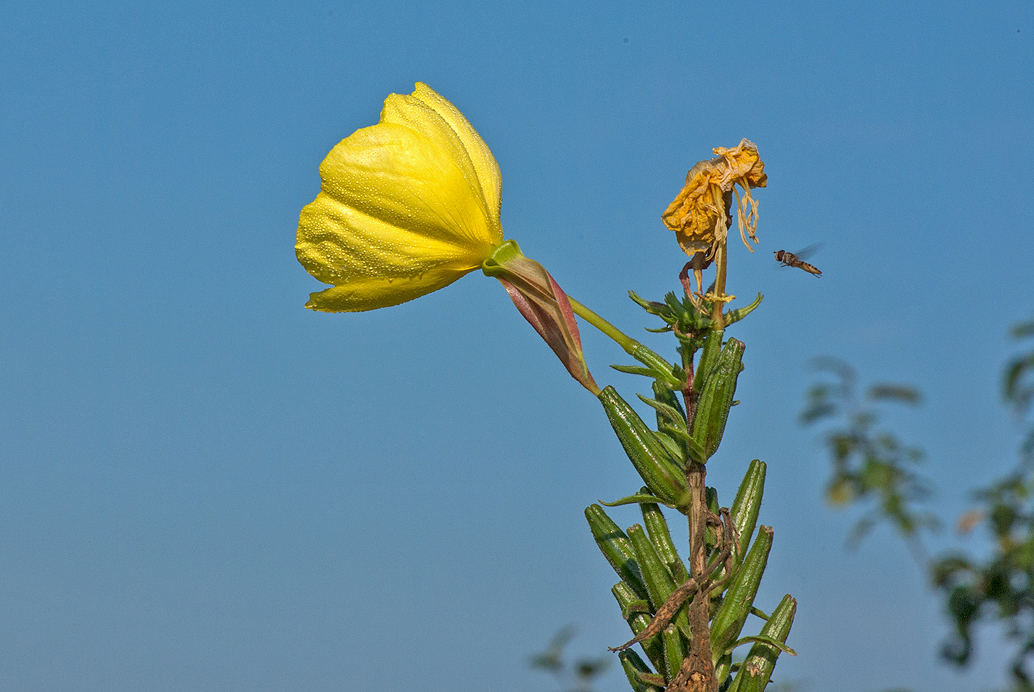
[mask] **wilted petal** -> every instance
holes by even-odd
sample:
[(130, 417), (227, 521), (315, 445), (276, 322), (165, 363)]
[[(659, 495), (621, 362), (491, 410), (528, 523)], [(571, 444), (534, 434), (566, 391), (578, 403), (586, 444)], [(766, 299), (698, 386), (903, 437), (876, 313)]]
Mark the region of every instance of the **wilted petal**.
[(667, 227), (675, 232), (680, 246), (689, 256), (705, 250), (711, 258), (718, 245), (726, 241), (733, 194), (737, 185), (743, 190), (742, 198), (737, 194), (741, 237), (748, 248), (747, 236), (756, 242), (757, 206), (750, 193), (751, 188), (767, 186), (767, 178), (755, 144), (744, 138), (735, 148), (714, 148), (715, 158), (696, 163), (688, 172), (684, 187), (662, 215), (662, 220)]

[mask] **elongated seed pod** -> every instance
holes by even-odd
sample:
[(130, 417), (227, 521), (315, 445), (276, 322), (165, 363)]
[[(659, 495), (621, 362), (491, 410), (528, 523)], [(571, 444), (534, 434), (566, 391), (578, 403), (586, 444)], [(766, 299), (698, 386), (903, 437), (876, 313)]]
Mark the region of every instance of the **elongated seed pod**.
[(723, 684), (731, 673), (732, 658), (731, 654), (728, 654), (721, 658), (714, 666), (715, 679), (720, 689)]
[[(712, 487), (705, 487), (705, 499), (708, 510), (713, 516), (718, 516), (720, 510), (718, 501), (717, 490)], [(705, 529), (705, 544), (709, 560), (718, 542), (718, 532), (715, 526), (708, 525)]]
[(687, 654), (686, 648), (684, 640), (674, 625), (670, 625), (662, 632), (662, 639), (664, 647), (665, 659), (665, 677), (669, 682), (675, 678), (679, 672), (683, 661)]
[(718, 356), (722, 348), (723, 330), (716, 330), (708, 333), (704, 340), (704, 343), (694, 376), (693, 387), (695, 391), (700, 392), (704, 383), (708, 378), (717, 363)]
[[(638, 635), (648, 626), (651, 619), (649, 603), (638, 597), (626, 583), (622, 581), (612, 587), (612, 593), (617, 601), (628, 624), (634, 635)], [(665, 663), (665, 654), (663, 645), (660, 637), (653, 637), (639, 643), (654, 666), (659, 670), (663, 670)], [(644, 610), (648, 612), (635, 612)]]
[(636, 560), (632, 545), (627, 536), (599, 505), (594, 504), (585, 509), (585, 515), (594, 538), (602, 553), (618, 575), (640, 599), (649, 600), (649, 595), (644, 583), (641, 570)]
[(641, 674), (651, 675), (653, 673), (650, 669), (633, 650), (625, 650), (618, 653), (619, 660), (631, 686), (635, 692), (662, 692), (665, 686), (661, 685), (656, 686), (643, 683), (640, 678)]
[(610, 422), (627, 456), (651, 492), (669, 504), (680, 506), (686, 502), (686, 489), (684, 471), (668, 454), (664, 447), (635, 411), (617, 393), (612, 386), (607, 386), (599, 393), (599, 399), (604, 407)]
[(772, 544), (773, 532), (771, 527), (761, 526), (755, 541), (743, 562), (735, 573), (711, 624), (711, 642), (713, 662), (717, 663), (727, 653), (729, 648), (738, 638), (751, 608), (765, 569)]
[(738, 547), (736, 558), (737, 564), (741, 562), (745, 556), (753, 535), (762, 501), (767, 467), (765, 463), (756, 459), (751, 462), (738, 490), (731, 511), (731, 517), (739, 534)]
[[(775, 646), (761, 642), (755, 642), (751, 648), (746, 658), (741, 665), (729, 692), (762, 692), (768, 683), (780, 652)], [(761, 630), (760, 634), (784, 644), (794, 621), (797, 602), (790, 595), (786, 595)]]
[(689, 579), (689, 574), (676, 549), (671, 537), (665, 517), (658, 505), (651, 503), (641, 503), (640, 507), (643, 517), (646, 530), (661, 559), (667, 567), (676, 584), (680, 584)]
[[(641, 526), (634, 525), (628, 529), (628, 537), (632, 545), (636, 558), (641, 570), (651, 604), (655, 612), (664, 604), (677, 586), (670, 573), (658, 554), (656, 549)], [(680, 608), (673, 621), (688, 640), (692, 637), (685, 608)]]
[(716, 451), (721, 441), (734, 397), (737, 379), (742, 367), (744, 343), (730, 337), (726, 342), (718, 356), (717, 363), (703, 383), (690, 433), (693, 440), (703, 448), (706, 457), (710, 458)]

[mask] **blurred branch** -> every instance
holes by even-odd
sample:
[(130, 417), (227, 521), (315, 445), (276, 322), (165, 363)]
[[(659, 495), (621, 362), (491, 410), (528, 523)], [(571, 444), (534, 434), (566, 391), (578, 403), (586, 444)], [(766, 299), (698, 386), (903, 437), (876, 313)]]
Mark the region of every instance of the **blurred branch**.
[(917, 407), (923, 398), (916, 389), (904, 385), (883, 383), (870, 386), (862, 396), (857, 393), (857, 376), (851, 366), (834, 358), (825, 357), (814, 360), (814, 368), (829, 377), (812, 386), (807, 395), (807, 403), (801, 414), (802, 424), (809, 425), (827, 421), (830, 425), (824, 436), (824, 443), (829, 452), (833, 472), (826, 489), (827, 500), (834, 506), (869, 505), (868, 509), (853, 527), (847, 543), (853, 547), (875, 526), (882, 522), (890, 524), (906, 541), (918, 562), (925, 567), (927, 561), (920, 534), (923, 529), (934, 530), (939, 524), (932, 514), (917, 507), (931, 495), (928, 483), (913, 470), (922, 460), (923, 454), (920, 448), (902, 444), (894, 434), (877, 428), (883, 404), (894, 403)]
[(558, 683), (565, 692), (592, 692), (594, 680), (609, 666), (609, 659), (604, 656), (596, 658), (582, 658), (570, 663), (565, 661), (564, 651), (569, 642), (575, 637), (576, 629), (569, 625), (560, 629), (549, 642), (545, 650), (530, 657), (529, 661), (530, 667), (552, 674)]
[[(981, 621), (1000, 625), (1006, 637), (1017, 646), (1009, 666), (1010, 692), (1034, 692), (1034, 522), (1034, 421), (1030, 421), (1034, 397), (1034, 324), (1034, 319), (1015, 326), (1011, 333), (1029, 349), (1010, 360), (1003, 371), (1002, 390), (1004, 401), (1025, 427), (1018, 465), (1001, 479), (973, 494), (977, 507), (963, 514), (958, 523), (958, 533), (968, 533), (979, 525), (985, 525), (990, 544), (976, 553), (988, 557), (981, 559), (956, 549), (928, 563), (933, 588), (945, 598), (945, 608), (954, 630), (941, 647), (944, 660), (961, 667), (973, 662), (975, 629)], [(848, 365), (826, 357), (816, 362), (817, 369), (832, 374), (832, 381), (819, 382), (811, 388), (801, 419), (805, 425), (827, 420), (833, 424), (825, 438), (834, 469), (826, 494), (833, 504), (845, 506), (873, 498), (875, 505), (857, 524), (852, 534), (854, 542), (880, 520), (892, 524), (911, 545), (918, 545), (918, 531), (933, 526), (931, 515), (913, 509), (915, 503), (930, 495), (925, 483), (908, 468), (922, 458), (920, 449), (901, 445), (893, 434), (875, 430), (878, 406), (890, 402), (916, 406), (922, 398), (915, 389), (898, 385), (875, 385), (860, 399), (856, 394), (856, 375)]]
[[(956, 550), (939, 560), (931, 567), (935, 588), (944, 594), (955, 630), (942, 647), (942, 656), (954, 665), (965, 666), (972, 661), (974, 627), (983, 620), (1001, 623), (1007, 638), (1017, 643), (1018, 648), (1010, 664), (1013, 691), (1034, 692), (1031, 669), (1034, 658), (1034, 462), (1034, 425), (1028, 420), (1034, 393), (1034, 346), (1030, 351), (1015, 357), (1005, 367), (1003, 381), (1003, 398), (1015, 414), (1029, 426), (1020, 447), (1020, 461), (1014, 470), (1000, 480), (974, 494), (978, 507), (964, 515), (959, 528), (961, 533), (970, 530), (977, 524), (984, 523), (991, 539), (992, 552), (985, 560), (978, 560)], [(1013, 337), (1021, 340), (1034, 338), (1034, 320), (1017, 325), (1012, 331)]]

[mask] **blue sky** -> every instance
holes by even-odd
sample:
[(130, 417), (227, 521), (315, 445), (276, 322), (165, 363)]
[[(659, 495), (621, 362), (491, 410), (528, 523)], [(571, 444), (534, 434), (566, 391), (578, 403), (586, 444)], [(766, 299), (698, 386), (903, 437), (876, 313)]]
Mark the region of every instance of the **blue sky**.
[[(384, 685), (413, 690), (549, 691), (553, 682), (525, 664), (562, 624), (579, 627), (572, 651), (594, 655), (628, 637), (608, 589), (615, 580), (584, 526), (583, 507), (639, 487), (595, 400), (571, 380), (494, 282), (477, 273), (411, 304), (361, 315), (319, 315), (301, 308), (318, 284), (294, 260), (297, 212), (319, 192), (318, 164), (337, 141), (376, 120), (384, 97), (424, 81), (460, 107), (492, 148), (503, 171), (503, 228), (571, 294), (634, 335), (649, 324), (625, 291), (657, 299), (673, 288), (684, 257), (659, 219), (693, 163), (747, 136), (758, 144), (770, 180), (760, 199), (759, 252), (732, 247), (730, 291), (766, 294), (761, 309), (730, 332), (747, 343), (740, 399), (709, 477), (727, 504), (750, 458), (771, 464), (762, 521), (775, 527), (775, 545), (758, 604), (764, 608), (791, 592), (801, 604), (790, 642), (801, 656), (779, 662), (778, 678), (852, 692), (907, 686), (920, 690), (986, 690), (998, 680), (1004, 654), (990, 631), (969, 674), (948, 673), (935, 660), (944, 621), (902, 545), (882, 530), (852, 553), (842, 546), (855, 516), (830, 512), (820, 497), (828, 469), (815, 433), (796, 424), (814, 355), (837, 354), (867, 380), (903, 380), (923, 389), (927, 403), (891, 422), (901, 436), (926, 448), (938, 512), (949, 522), (967, 506), (967, 491), (1004, 472), (1014, 461), (1019, 429), (999, 404), (998, 376), (1011, 352), (1007, 327), (1031, 315), (1034, 205), (1026, 176), (1034, 153), (1034, 9), (1029, 2), (969, 3), (351, 3), (328, 0), (316, 3), (27, 3), (6, 7), (0, 22), (0, 510), (0, 687), (23, 690), (362, 690)], [(628, 359), (587, 327), (582, 333), (592, 372), (630, 397), (642, 383), (605, 367)], [(770, 252), (814, 244), (823, 279), (776, 268)], [(628, 689), (615, 668), (599, 689)]]

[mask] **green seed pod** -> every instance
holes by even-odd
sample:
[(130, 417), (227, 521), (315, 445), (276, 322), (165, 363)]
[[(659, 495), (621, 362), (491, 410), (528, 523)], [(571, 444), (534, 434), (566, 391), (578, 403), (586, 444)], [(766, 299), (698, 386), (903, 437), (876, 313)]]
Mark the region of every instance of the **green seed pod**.
[(662, 639), (664, 647), (665, 661), (665, 676), (668, 681), (673, 680), (678, 674), (683, 661), (686, 657), (687, 653), (685, 643), (682, 637), (674, 625), (670, 625), (662, 632)]
[[(649, 624), (652, 612), (647, 601), (639, 598), (625, 582), (620, 582), (612, 587), (612, 593), (617, 601), (628, 624), (634, 635), (638, 636)], [(664, 648), (660, 637), (653, 637), (639, 643), (655, 667), (662, 671), (665, 664)]]
[(717, 682), (720, 690), (722, 685), (731, 673), (732, 658), (730, 653), (718, 660), (714, 667), (715, 679)]
[(651, 605), (655, 611), (664, 603), (676, 586), (672, 577), (656, 549), (645, 533), (642, 526), (635, 524), (627, 529), (627, 534), (635, 554), (636, 560), (640, 567), (649, 597)]
[[(634, 525), (628, 529), (628, 537), (632, 545), (637, 561), (640, 566), (651, 604), (655, 612), (663, 605), (677, 586), (667, 568), (658, 554), (655, 546), (649, 539), (641, 526)], [(675, 623), (688, 640), (692, 637), (685, 608), (683, 606), (674, 619)]]
[(625, 533), (609, 517), (599, 505), (594, 504), (585, 509), (585, 515), (595, 540), (607, 560), (621, 579), (628, 584), (637, 597), (646, 600), (650, 597), (643, 581), (641, 570), (636, 560), (632, 545)]
[(612, 386), (608, 386), (599, 393), (599, 398), (604, 407), (610, 422), (627, 456), (652, 493), (673, 506), (683, 506), (687, 494), (683, 469), (670, 457), (664, 447), (635, 411), (617, 393)]
[(673, 543), (665, 517), (657, 504), (649, 503), (641, 503), (640, 507), (644, 520), (644, 524), (651, 542), (657, 550), (660, 557), (668, 569), (676, 584), (680, 584), (690, 579), (689, 574)]
[[(705, 487), (705, 499), (707, 507), (711, 514), (717, 516), (719, 515), (719, 507), (717, 491), (714, 487)], [(707, 551), (709, 560), (718, 542), (718, 533), (715, 527), (708, 525), (705, 529), (705, 544)]]
[(738, 638), (751, 608), (765, 569), (772, 544), (773, 532), (771, 527), (761, 526), (756, 539), (747, 556), (736, 572), (713, 619), (711, 626), (711, 642), (713, 661), (717, 661), (727, 654), (730, 647)]
[(743, 343), (735, 339), (729, 338), (718, 356), (717, 363), (703, 383), (690, 433), (694, 441), (702, 447), (707, 458), (711, 457), (719, 446), (733, 401), (738, 375), (742, 369)]
[[(770, 644), (762, 642), (755, 642), (741, 665), (729, 692), (762, 692), (768, 683), (775, 666), (780, 650)], [(784, 644), (793, 623), (797, 602), (790, 595), (786, 595), (761, 630), (760, 634)]]
[(693, 389), (699, 393), (717, 363), (718, 357), (722, 347), (723, 330), (716, 330), (708, 333), (704, 340), (703, 348), (696, 369), (694, 377)]
[(625, 650), (618, 653), (619, 660), (630, 684), (635, 692), (662, 692), (664, 689), (664, 684), (656, 685), (647, 684), (642, 681), (643, 676), (655, 675), (636, 653), (632, 650)]
[(755, 458), (750, 464), (736, 495), (731, 510), (731, 517), (739, 534), (738, 547), (736, 558), (737, 564), (741, 562), (746, 554), (755, 528), (762, 500), (767, 467), (765, 463)]

